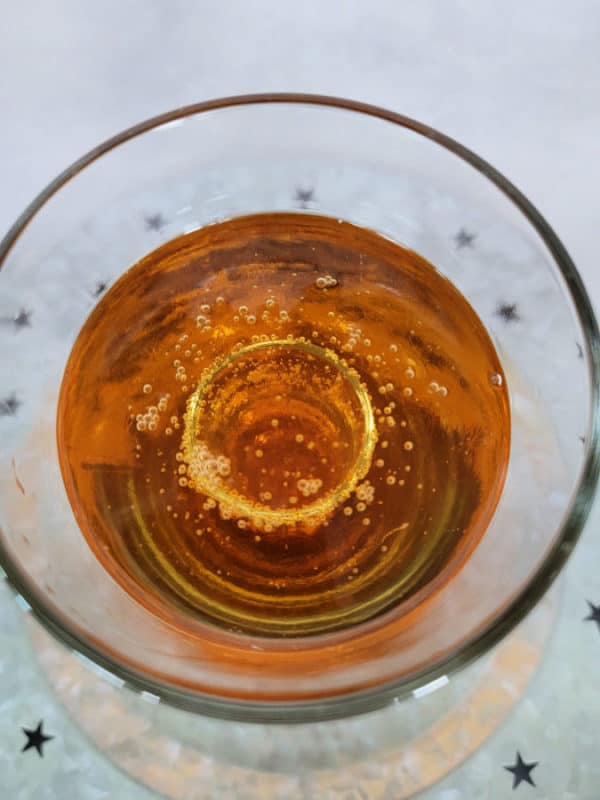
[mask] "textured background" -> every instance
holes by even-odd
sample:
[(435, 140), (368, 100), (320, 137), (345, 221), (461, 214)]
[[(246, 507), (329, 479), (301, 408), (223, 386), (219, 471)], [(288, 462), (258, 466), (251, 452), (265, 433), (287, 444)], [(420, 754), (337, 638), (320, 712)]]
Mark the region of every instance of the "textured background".
[[(341, 95), (394, 108), (453, 135), (499, 168), (529, 196), (559, 233), (581, 271), (596, 305), (600, 304), (600, 270), (597, 259), (600, 116), (600, 5), (590, 0), (507, 2), (500, 5), (490, 0), (384, 2), (305, 0), (302, 5), (281, 1), (106, 0), (96, 4), (65, 0), (3, 4), (0, 30), (0, 231), (5, 230), (34, 194), (61, 169), (100, 140), (144, 118), (176, 106), (219, 95), (270, 90), (306, 91)], [(543, 666), (528, 693), (503, 729), (473, 758), (426, 795), (431, 800), (479, 800), (512, 796), (512, 777), (502, 766), (513, 763), (518, 749), (527, 762), (540, 761), (531, 775), (538, 787), (521, 782), (514, 795), (567, 800), (596, 800), (600, 795), (600, 773), (597, 756), (600, 696), (596, 679), (600, 634), (594, 622), (582, 623), (590, 601), (600, 605), (599, 546), (595, 533), (600, 518), (597, 509), (568, 571), (558, 624)], [(85, 800), (147, 798), (153, 796), (120, 774), (87, 743), (52, 696), (30, 652), (19, 613), (4, 586), (0, 589), (0, 786), (8, 800), (74, 797)], [(25, 740), (20, 726), (35, 727), (40, 717), (53, 738), (41, 760), (34, 751), (19, 753)], [(344, 788), (326, 797), (348, 800), (367, 798)]]

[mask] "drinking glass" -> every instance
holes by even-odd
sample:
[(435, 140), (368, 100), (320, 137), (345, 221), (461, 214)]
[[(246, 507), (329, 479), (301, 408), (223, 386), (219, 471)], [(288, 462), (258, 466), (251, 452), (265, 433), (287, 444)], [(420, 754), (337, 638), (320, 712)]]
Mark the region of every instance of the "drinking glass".
[[(15, 592), (51, 634), (119, 684), (184, 710), (237, 722), (296, 723), (347, 717), (425, 695), (430, 687), (458, 680), (462, 669), (497, 645), (535, 606), (561, 570), (580, 533), (590, 507), (598, 475), (598, 376), (600, 352), (597, 324), (578, 273), (556, 234), (529, 201), (494, 168), (450, 137), (398, 114), (356, 102), (319, 96), (274, 94), (224, 98), (179, 109), (141, 123), (100, 145), (64, 171), (30, 204), (0, 244), (0, 561)], [(463, 568), (423, 606), (401, 616), (392, 609), (354, 627), (322, 635), (283, 639), (243, 635), (202, 624), (168, 623), (142, 605), (107, 572), (89, 548), (71, 511), (59, 469), (55, 429), (58, 393), (66, 361), (80, 329), (98, 299), (129, 266), (167, 240), (236, 215), (297, 210), (343, 219), (385, 235), (424, 256), (464, 294), (489, 331), (505, 370), (511, 407), (511, 450), (505, 487), (488, 530)]]

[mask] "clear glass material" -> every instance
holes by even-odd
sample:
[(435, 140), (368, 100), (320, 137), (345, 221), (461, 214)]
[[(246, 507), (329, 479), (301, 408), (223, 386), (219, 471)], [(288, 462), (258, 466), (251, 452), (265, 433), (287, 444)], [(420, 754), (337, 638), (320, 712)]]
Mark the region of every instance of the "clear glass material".
[[(552, 230), (522, 195), (490, 166), (445, 136), (399, 115), (346, 101), (309, 96), (271, 95), (225, 99), (182, 109), (144, 123), (101, 145), (62, 174), (34, 201), (0, 244), (0, 386), (0, 557), (11, 583), (54, 635), (130, 685), (185, 708), (223, 717), (251, 720), (290, 721), (344, 716), (381, 706), (455, 670), (489, 649), (531, 609), (561, 569), (582, 527), (593, 496), (598, 472), (598, 333), (592, 310), (572, 262)], [(506, 371), (511, 403), (512, 444), (506, 485), (490, 527), (464, 568), (417, 613), (395, 618), (392, 611), (343, 632), (288, 641), (240, 636), (206, 628), (184, 634), (135, 602), (101, 567), (81, 534), (69, 507), (58, 464), (55, 434), (57, 396), (66, 360), (79, 330), (104, 289), (146, 253), (172, 237), (235, 215), (300, 208), (371, 228), (419, 252), (461, 289), (489, 330)]]
[[(84, 734), (112, 764), (168, 800), (266, 800), (400, 800), (418, 795), (420, 800), (431, 799), (431, 793), (421, 794), (482, 747), (486, 752), (485, 742), (504, 722), (528, 689), (554, 631), (562, 580), (499, 645), (448, 680), (442, 678), (416, 690), (412, 697), (358, 717), (298, 724), (262, 724), (213, 719), (156, 702), (156, 697), (123, 690), (117, 678), (108, 681), (97, 675), (97, 669), (66, 650), (29, 618), (25, 627), (48, 684)], [(460, 777), (453, 781), (469, 797)], [(485, 769), (480, 777), (482, 788), (486, 781)], [(18, 775), (12, 776), (17, 794)]]

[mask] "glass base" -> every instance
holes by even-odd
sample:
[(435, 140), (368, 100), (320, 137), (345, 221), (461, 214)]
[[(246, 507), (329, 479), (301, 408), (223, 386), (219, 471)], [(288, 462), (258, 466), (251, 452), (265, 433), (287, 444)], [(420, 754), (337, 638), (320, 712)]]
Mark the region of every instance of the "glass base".
[(526, 690), (542, 658), (556, 618), (560, 588), (553, 589), (540, 604), (497, 648), (450, 679), (442, 678), (414, 692), (412, 698), (400, 700), (380, 711), (344, 720), (300, 725), (270, 725), (239, 723), (207, 718), (165, 705), (147, 693), (135, 694), (112, 677), (110, 681), (94, 666), (58, 643), (29, 616), (27, 620), (28, 632), (43, 669), (53, 689), (83, 733), (118, 768), (147, 787), (173, 800), (214, 800), (218, 798), (290, 800), (400, 800), (427, 789), (476, 751), (499, 727)]

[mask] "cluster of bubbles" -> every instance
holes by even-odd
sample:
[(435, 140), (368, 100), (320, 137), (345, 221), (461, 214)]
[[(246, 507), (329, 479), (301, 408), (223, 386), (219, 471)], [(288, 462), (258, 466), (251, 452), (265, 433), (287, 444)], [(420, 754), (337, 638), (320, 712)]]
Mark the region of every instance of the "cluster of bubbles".
[(320, 289), (324, 289), (333, 288), (339, 284), (336, 278), (328, 274), (328, 275), (318, 277), (315, 282), (316, 288)]
[(323, 484), (322, 480), (315, 478), (306, 478), (297, 480), (297, 488), (304, 497), (308, 497), (317, 493)]
[(428, 389), (430, 393), (434, 394), (438, 394), (442, 397), (446, 397), (448, 393), (448, 390), (446, 386), (442, 385), (435, 381), (431, 381), (429, 385)]
[[(140, 432), (148, 431), (152, 432), (157, 429), (160, 417), (160, 413), (166, 411), (168, 400), (171, 395), (167, 394), (160, 397), (156, 405), (149, 405), (143, 413), (135, 414), (136, 430)], [(142, 390), (144, 394), (149, 394), (152, 390), (151, 384), (145, 384)]]
[[(196, 326), (204, 333), (208, 333), (212, 330), (211, 307), (207, 302), (200, 305), (200, 311), (201, 313), (196, 316)], [(222, 303), (224, 298), (217, 298), (217, 304), (220, 299)]]
[(358, 500), (370, 504), (372, 503), (374, 499), (375, 489), (368, 479), (359, 484), (356, 488), (355, 493)]
[(181, 474), (187, 474), (187, 485), (209, 494), (223, 485), (223, 479), (228, 477), (231, 473), (231, 460), (222, 454), (216, 455), (212, 453), (206, 442), (198, 441), (192, 452), (186, 454), (187, 467), (184, 463), (179, 468)]

